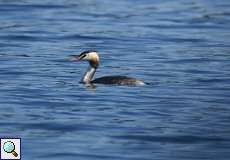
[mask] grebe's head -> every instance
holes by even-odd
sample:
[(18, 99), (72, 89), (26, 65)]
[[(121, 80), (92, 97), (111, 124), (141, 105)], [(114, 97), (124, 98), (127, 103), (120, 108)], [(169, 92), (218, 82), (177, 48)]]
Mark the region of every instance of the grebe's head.
[(90, 65), (93, 67), (97, 68), (99, 64), (99, 56), (97, 52), (98, 51), (91, 50), (86, 51), (83, 52), (79, 55), (73, 55), (71, 59), (74, 60), (81, 61), (81, 60), (85, 61), (89, 61)]

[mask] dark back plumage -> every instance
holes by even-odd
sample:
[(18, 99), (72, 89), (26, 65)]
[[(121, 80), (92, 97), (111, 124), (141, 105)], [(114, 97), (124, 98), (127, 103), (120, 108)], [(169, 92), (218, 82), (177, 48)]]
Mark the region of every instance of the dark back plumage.
[(125, 76), (104, 76), (106, 77), (97, 78), (90, 82), (93, 83), (109, 84), (127, 85), (135, 85), (139, 83), (142, 83), (142, 81), (138, 80), (137, 79)]

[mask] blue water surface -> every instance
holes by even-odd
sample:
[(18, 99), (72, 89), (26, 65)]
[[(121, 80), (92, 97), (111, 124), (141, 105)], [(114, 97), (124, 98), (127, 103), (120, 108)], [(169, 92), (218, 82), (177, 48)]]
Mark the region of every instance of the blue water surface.
[[(125, 160), (230, 160), (230, 31), (230, 0), (179, 0), (175, 1), (167, 0), (77, 0), (0, 0), (0, 136), (15, 137), (22, 137), (22, 156), (24, 160), (100, 160), (104, 159)], [(94, 88), (89, 88), (79, 83), (87, 67), (87, 63), (77, 63), (69, 61), (69, 55), (77, 54), (88, 49), (99, 50), (101, 61), (100, 67), (95, 76), (114, 75), (126, 75), (144, 80), (150, 85), (135, 87), (98, 85)]]

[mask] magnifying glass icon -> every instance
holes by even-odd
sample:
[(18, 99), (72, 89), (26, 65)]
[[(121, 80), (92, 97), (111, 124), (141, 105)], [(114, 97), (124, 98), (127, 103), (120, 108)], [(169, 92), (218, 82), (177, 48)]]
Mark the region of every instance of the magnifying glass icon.
[(5, 152), (10, 153), (14, 155), (16, 158), (18, 155), (18, 154), (15, 150), (15, 146), (13, 142), (12, 141), (8, 141), (3, 144), (3, 148)]

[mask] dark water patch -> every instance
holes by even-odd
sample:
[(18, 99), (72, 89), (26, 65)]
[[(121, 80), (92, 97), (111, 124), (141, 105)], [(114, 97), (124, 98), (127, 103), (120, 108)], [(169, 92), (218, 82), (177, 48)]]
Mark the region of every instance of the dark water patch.
[(163, 61), (169, 63), (182, 64), (191, 63), (193, 64), (200, 63), (204, 63), (219, 62), (228, 62), (230, 61), (225, 59), (221, 59), (205, 58), (186, 58), (182, 59), (169, 60), (165, 60)]
[[(37, 123), (33, 123), (27, 122), (29, 123), (22, 122), (16, 123), (6, 122), (8, 123), (0, 122), (1, 126), (5, 126), (10, 125), (16, 126), (21, 129), (31, 128), (29, 129), (32, 130), (39, 130), (50, 131), (57, 132), (55, 131), (62, 132), (68, 132), (87, 131), (94, 130), (92, 131), (100, 130), (105, 127), (100, 126), (90, 125), (91, 124), (87, 125), (78, 123), (72, 124), (74, 123), (65, 122), (67, 123), (56, 123), (55, 121), (51, 121), (49, 122), (44, 122), (46, 123), (41, 122)], [(50, 121), (52, 119), (51, 117)]]
[(2, 36), (1, 34), (0, 39), (2, 39), (16, 41), (31, 41), (29, 42), (34, 41), (47, 41), (48, 38), (41, 37), (28, 35), (14, 35)]
[(4, 69), (0, 69), (1, 75), (0, 77), (3, 77), (3, 75), (6, 76), (13, 76), (17, 77), (18, 76), (22, 76), (28, 74), (33, 74), (33, 72), (23, 71), (17, 70), (15, 66), (15, 70), (9, 70), (11, 71)]
[[(156, 24), (142, 25), (139, 26), (150, 28), (161, 29), (180, 30), (184, 30), (199, 29), (203, 30), (205, 29), (210, 30), (225, 29), (229, 29), (226, 26), (217, 24), (200, 24), (201, 19), (193, 19), (189, 22), (190, 21), (186, 22), (189, 24), (173, 24), (169, 25), (165, 24), (164, 25)], [(200, 22), (198, 24), (194, 23), (196, 22)]]
[(77, 41), (77, 39), (86, 40), (96, 40), (101, 41), (99, 40), (108, 41), (124, 41), (128, 40), (126, 41), (131, 40), (129, 41), (133, 40), (126, 37), (121, 38), (117, 37), (107, 37), (97, 36), (83, 35), (79, 35), (75, 34), (73, 35), (67, 35), (61, 36), (58, 38), (63, 39), (68, 39), (72, 40), (76, 39)]
[(197, 82), (204, 83), (221, 83), (219, 84), (224, 83), (226, 82), (226, 83), (230, 82), (230, 78), (200, 78), (196, 80)]
[(25, 30), (18, 32), (23, 35), (34, 35), (38, 34), (39, 36), (39, 34), (48, 35), (54, 34), (54, 32), (41, 30)]
[(151, 143), (152, 142), (169, 143), (176, 143), (183, 144), (190, 143), (188, 144), (196, 143), (200, 143), (221, 142), (225, 142), (229, 140), (227, 139), (218, 137), (214, 137), (190, 136), (158, 136), (140, 135), (128, 135), (126, 136), (114, 136), (113, 138), (125, 140), (132, 140), (142, 142), (147, 142)]
[(99, 13), (92, 13), (86, 12), (83, 14), (94, 18), (107, 18), (111, 20), (123, 20), (131, 18), (137, 16), (136, 14), (113, 14), (109, 13), (101, 14), (103, 13), (97, 14)]
[(0, 11), (3, 12), (10, 12), (14, 11), (21, 12), (35, 10), (40, 10), (57, 9), (64, 9), (69, 8), (74, 6), (69, 5), (71, 6), (65, 5), (59, 5), (51, 4), (53, 5), (43, 4), (1, 4), (0, 7)]
[[(0, 41), (0, 47), (2, 47), (2, 49), (5, 48), (9, 47), (14, 48), (19, 48), (22, 47), (20, 48), (25, 47), (27, 46), (24, 44), (14, 44), (2, 42), (2, 44)], [(1, 53), (1, 55), (4, 55), (6, 53)]]
[(58, 21), (67, 22), (86, 22), (84, 23), (88, 22), (92, 22), (96, 20), (90, 19), (85, 19), (77, 17), (73, 18), (63, 17), (53, 17), (51, 18), (43, 18), (43, 20), (51, 22), (54, 21), (54, 22)]
[(5, 30), (13, 28), (18, 28), (25, 27), (25, 25), (19, 24), (14, 24), (10, 25), (4, 25), (0, 26), (0, 30)]
[(52, 123), (46, 123), (30, 124), (26, 124), (29, 128), (38, 129), (54, 131), (67, 132), (80, 131), (84, 130), (86, 131), (98, 129), (99, 131), (101, 128), (102, 127), (91, 125), (85, 125), (84, 123), (84, 125), (77, 123), (79, 124), (72, 124), (74, 123), (68, 124), (68, 122), (62, 124), (53, 122), (54, 123), (50, 122)]
[[(70, 158), (73, 157), (77, 157), (79, 158), (91, 160), (91, 159), (95, 160), (93, 159), (100, 159), (98, 160), (105, 159), (109, 159), (130, 160), (138, 160), (139, 158), (132, 157), (130, 154), (130, 159), (128, 155), (126, 156), (110, 155), (105, 153), (101, 155), (94, 153), (96, 154), (90, 153), (85, 154), (83, 153), (76, 153), (66, 152), (68, 153), (64, 152), (66, 153), (54, 153), (46, 154), (42, 156), (39, 156), (39, 158), (47, 158), (51, 159), (68, 157)], [(148, 159), (142, 157), (143, 160), (150, 160)]]
[(177, 70), (179, 71), (187, 73), (197, 74), (201, 74), (205, 75), (206, 74), (210, 75), (214, 75), (222, 73), (225, 74), (224, 72), (220, 71), (212, 71), (206, 70), (202, 69), (204, 70), (198, 69), (186, 69), (184, 70)]
[[(32, 57), (30, 55), (26, 54), (12, 54), (0, 53), (0, 57), (26, 57), (24, 58)], [(18, 45), (17, 47), (19, 47)], [(5, 46), (5, 45), (4, 44), (4, 46)], [(13, 44), (13, 46), (14, 46), (14, 45)], [(12, 47), (12, 46), (11, 45), (11, 47)], [(20, 45), (20, 47), (21, 47), (21, 46)]]

